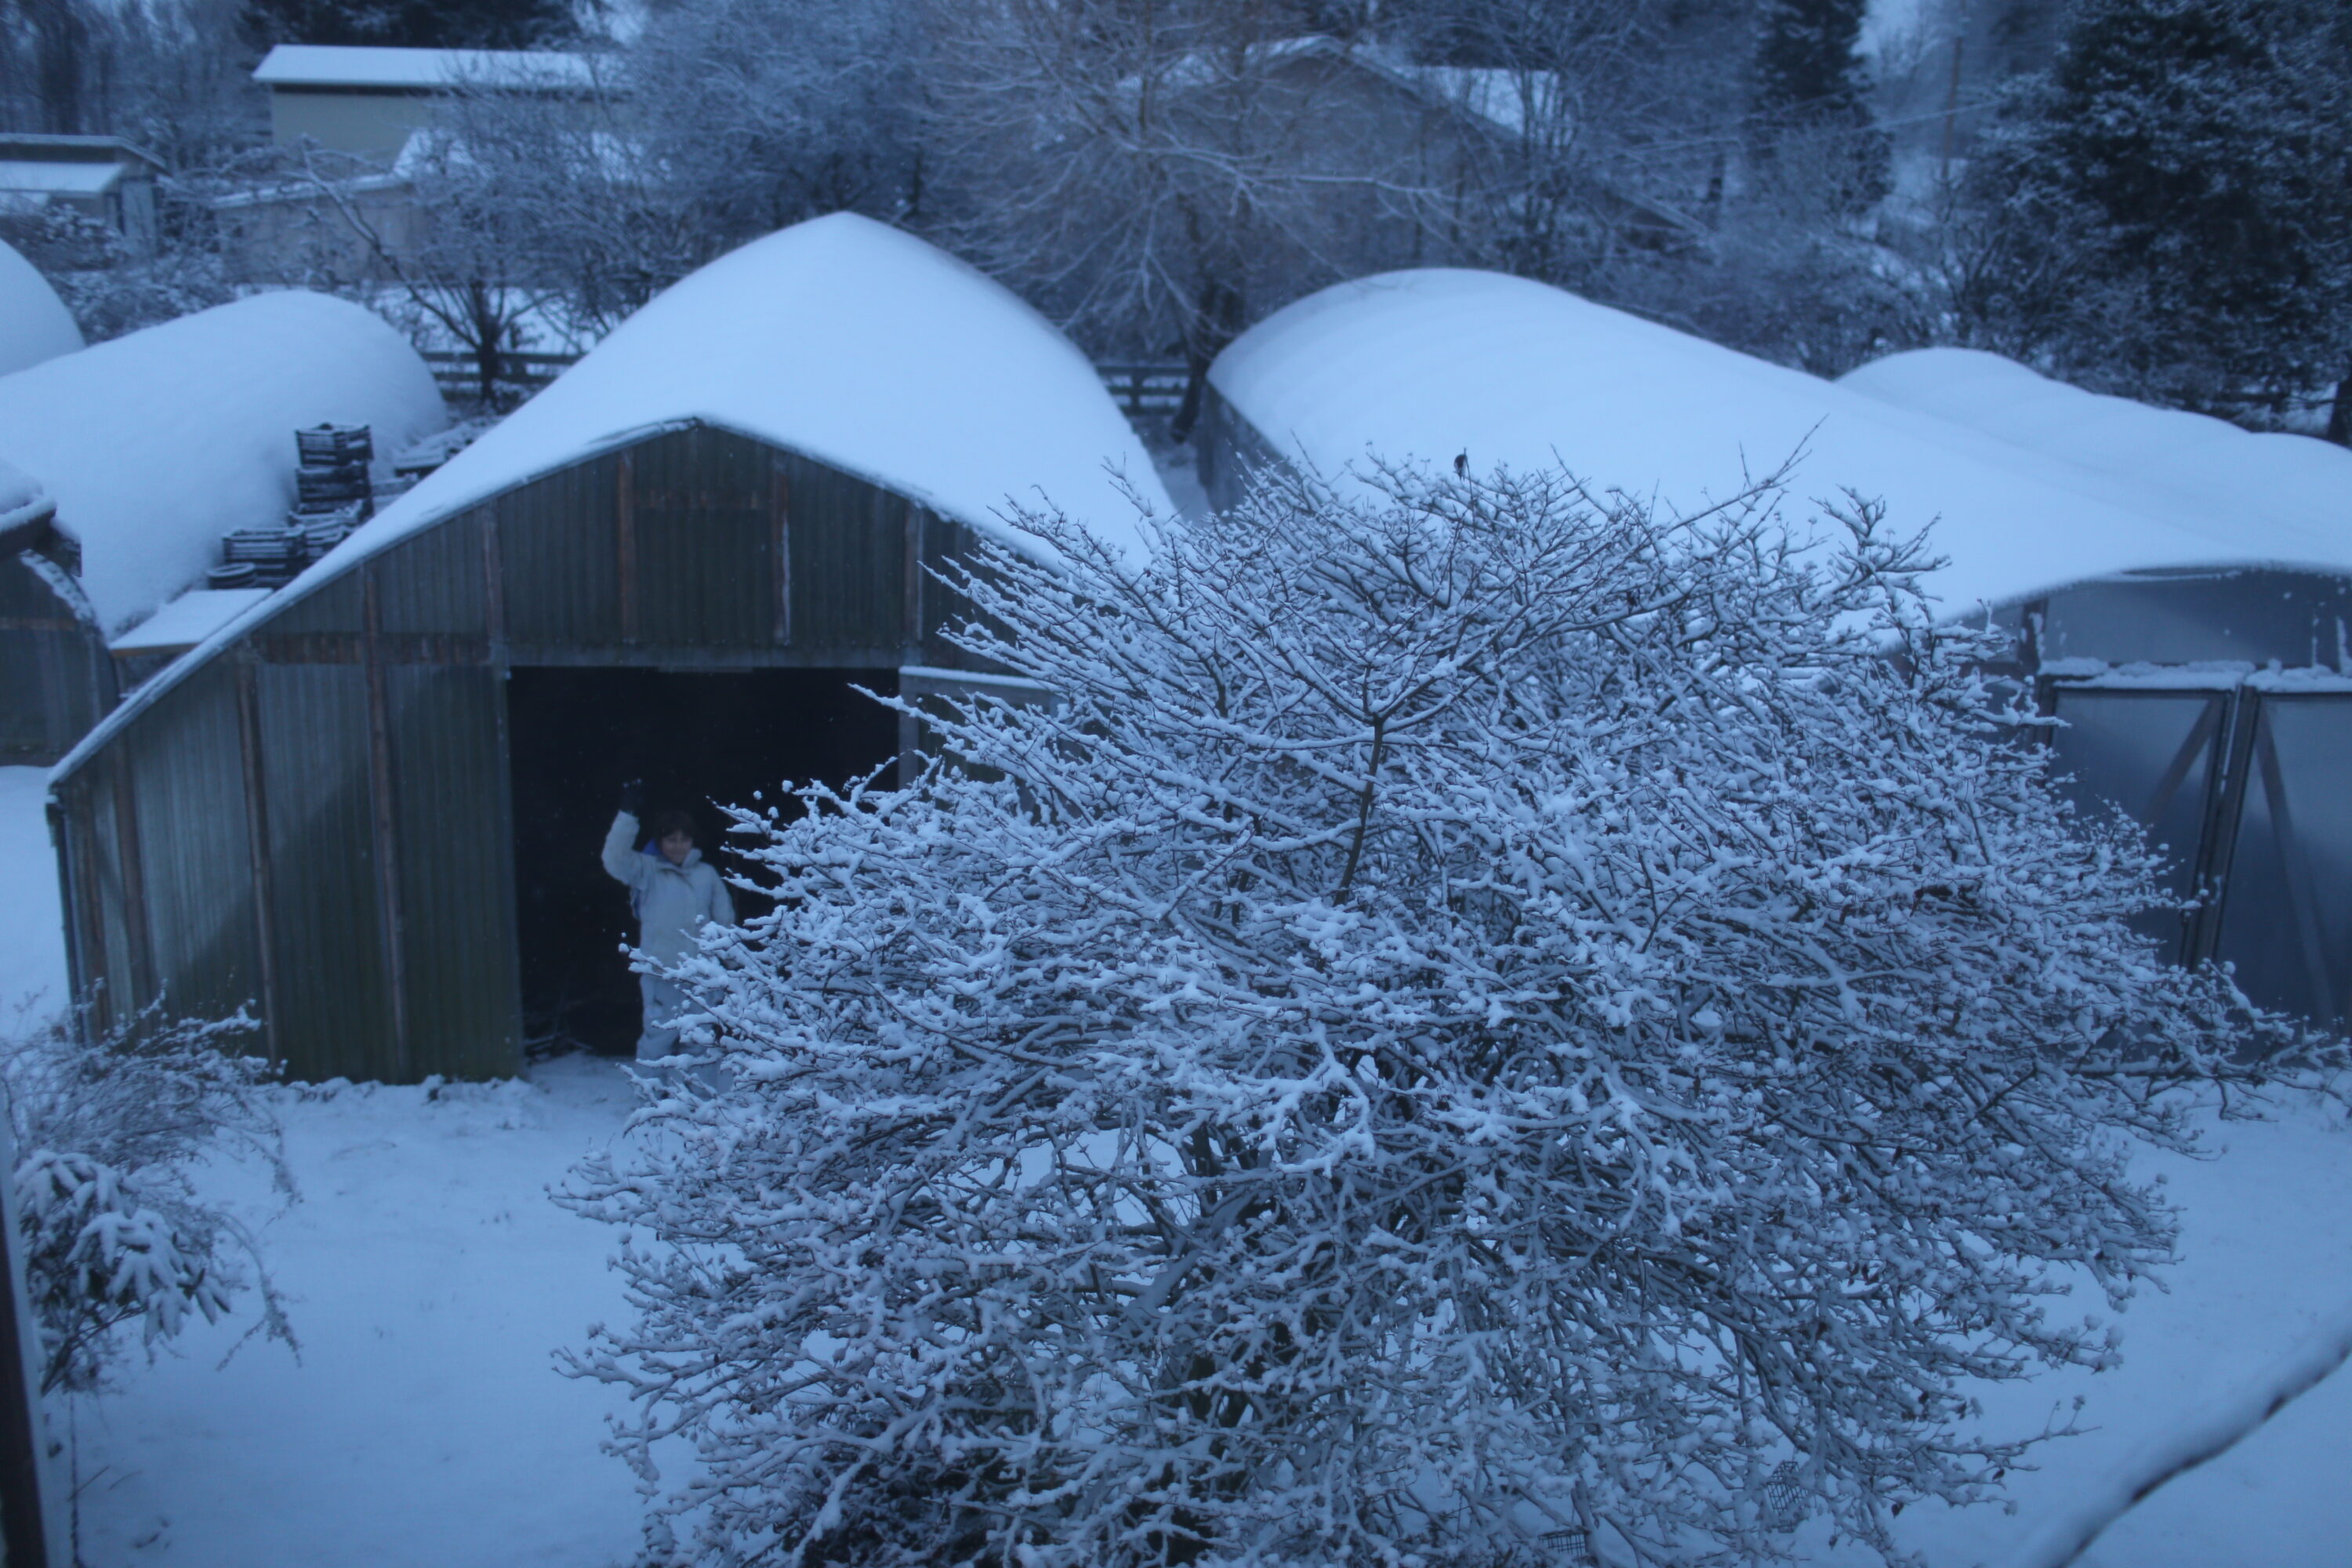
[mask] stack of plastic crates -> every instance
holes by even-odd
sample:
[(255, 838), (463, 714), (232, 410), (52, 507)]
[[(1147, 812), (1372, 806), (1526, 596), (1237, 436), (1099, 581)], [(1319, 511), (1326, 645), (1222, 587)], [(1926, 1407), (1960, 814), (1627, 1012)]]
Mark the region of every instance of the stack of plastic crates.
[(208, 585), (216, 588), (279, 587), (339, 543), (373, 513), (373, 487), (368, 469), (373, 452), (369, 426), (324, 425), (297, 431), (297, 505), (281, 527), (238, 530), (224, 536), (222, 563), (207, 574)]

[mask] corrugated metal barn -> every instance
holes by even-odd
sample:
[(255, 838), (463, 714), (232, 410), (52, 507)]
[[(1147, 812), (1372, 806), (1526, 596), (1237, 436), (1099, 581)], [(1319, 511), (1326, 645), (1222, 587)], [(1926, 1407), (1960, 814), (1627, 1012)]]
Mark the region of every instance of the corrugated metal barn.
[(1844, 489), (1884, 500), (1897, 529), (1927, 528), (1946, 564), (1927, 581), (1952, 616), (1990, 616), (2016, 636), (2013, 674), (2055, 718), (2053, 771), (2086, 808), (2121, 807), (2163, 848), (2170, 890), (2196, 907), (2148, 915), (2143, 928), (2181, 962), (2228, 961), (2254, 1001), (2339, 1026), (2352, 1020), (2352, 453), (2303, 436), (2248, 434), (2213, 419), (2085, 394), (1988, 354), (1945, 349), (1897, 354), (1831, 384), (1517, 278), (1426, 269), (1339, 284), (1286, 307), (1237, 339), (1212, 367), (1200, 464), (1212, 500), (1230, 506), (1265, 465), (1302, 460), (1335, 478), (1370, 457), (1529, 468), (1559, 463), (1589, 482), (1696, 512), (1802, 452), (1788, 500), (1792, 511)]
[(75, 979), (115, 1016), (161, 996), (173, 1011), (217, 1015), (249, 1004), (267, 1023), (268, 1049), (298, 1079), (502, 1075), (519, 1070), (525, 1045), (631, 981), (617, 951), (626, 900), (595, 866), (619, 780), (647, 777), (660, 804), (699, 812), (711, 847), (718, 806), (790, 777), (842, 776), (888, 763), (904, 745), (897, 718), (855, 693), (952, 681), (959, 657), (936, 633), (958, 608), (926, 572), (965, 552), (1009, 496), (1045, 494), (1076, 516), (1113, 527), (1132, 515), (1105, 468), (1112, 465), (1165, 510), (1148, 460), (1084, 357), (1010, 293), (921, 243), (862, 219), (836, 216), (772, 236), (704, 268), (647, 307), (564, 376), (310, 569), (144, 687), (60, 765), (52, 780)]
[(107, 642), (204, 583), (229, 531), (278, 527), (297, 498), (296, 428), (325, 422), (368, 425), (390, 451), (445, 426), (446, 416), (428, 367), (404, 337), (372, 310), (328, 295), (281, 289), (191, 314), (0, 376), (0, 457), (44, 489), (54, 510), (38, 539), (11, 546), (0, 563), (0, 750), (9, 761), (54, 763), (116, 702), (121, 683)]

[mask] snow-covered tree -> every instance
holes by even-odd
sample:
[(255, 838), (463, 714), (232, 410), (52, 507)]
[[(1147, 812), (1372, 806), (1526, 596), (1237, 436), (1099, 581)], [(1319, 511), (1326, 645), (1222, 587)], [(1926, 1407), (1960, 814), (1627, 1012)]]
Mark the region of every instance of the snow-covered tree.
[(2047, 358), (2068, 375), (2108, 390), (2253, 421), (2275, 420), (2302, 405), (2329, 405), (2331, 438), (2352, 443), (2352, 15), (2321, 0), (2095, 0), (2080, 7), (2050, 78), (2019, 98), (1969, 173), (1980, 216), (1958, 250), (1957, 295), (1967, 324), (1990, 346)]
[(281, 1300), (262, 1264), (256, 1240), (235, 1217), (199, 1194), (191, 1178), (195, 1168), (216, 1152), (259, 1157), (290, 1194), (275, 1120), (257, 1091), (270, 1068), (235, 1048), (256, 1028), (250, 1020), (171, 1020), (152, 1009), (119, 1027), (93, 1036), (80, 1016), (48, 1019), (0, 1042), (0, 1089), (10, 1121), (19, 1247), (41, 1340), (44, 1393), (84, 1393), (98, 1388), (128, 1348), (132, 1329), (149, 1351), (177, 1335), (193, 1316), (217, 1321), (250, 1289), (259, 1303), (254, 1331), (293, 1342)]
[(1463, 198), (1486, 177), (1486, 134), (1465, 130), (1443, 95), (1391, 80), (1372, 40), (1317, 31), (1348, 22), (1345, 7), (1293, 4), (1135, 4), (1129, 0), (969, 0), (934, 9), (926, 72), (928, 226), (1038, 306), (1099, 355), (1181, 353), (1194, 373), (1178, 433), (1190, 426), (1208, 363), (1234, 335), (1274, 309), (1328, 282), (1399, 266), (1439, 264), (1462, 255)]
[[(689, 963), (730, 1085), (652, 1105), (645, 1136), (582, 1167), (566, 1200), (642, 1237), (622, 1253), (636, 1321), (601, 1330), (572, 1369), (625, 1387), (642, 1411), (617, 1436), (695, 1561), (884, 1564), (1493, 1563), (1551, 1529), (1591, 1528), (1661, 1563), (1749, 1562), (1786, 1542), (1786, 1485), (1874, 1546), (1907, 1499), (1980, 1500), (2036, 1434), (1975, 1431), (1972, 1392), (2044, 1363), (2103, 1364), (2116, 1352), (2099, 1315), (2168, 1258), (2172, 1218), (2126, 1165), (2134, 1141), (2184, 1138), (2169, 1086), (2208, 1079), (2249, 1045), (2225, 977), (2168, 969), (2125, 921), (2156, 897), (2138, 840), (2059, 805), (2005, 702), (1973, 670), (1989, 637), (1935, 628), (1915, 579), (1925, 557), (1858, 501), (1802, 539), (1781, 527), (1769, 487), (1686, 519), (1549, 473), (1431, 478), (1397, 471), (1365, 493), (1284, 479), (1230, 517), (1160, 528), (1149, 559), (1126, 561), (1067, 524), (1032, 521), (1061, 565), (993, 549), (963, 587), (979, 609), (963, 646), (1056, 699), (923, 704), (939, 754), (911, 788), (801, 789), (796, 809), (740, 812), (735, 831), (779, 903)], [(654, 1458), (682, 1436), (697, 1458), (666, 1495)]]

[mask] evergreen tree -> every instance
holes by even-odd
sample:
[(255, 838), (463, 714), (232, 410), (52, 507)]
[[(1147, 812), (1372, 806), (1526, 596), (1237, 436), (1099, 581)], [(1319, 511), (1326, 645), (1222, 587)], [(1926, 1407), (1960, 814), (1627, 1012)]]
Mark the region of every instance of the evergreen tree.
[(2274, 417), (2314, 395), (2333, 398), (2335, 438), (2352, 441), (2352, 13), (2317, 0), (2090, 0), (2049, 78), (2021, 99), (1970, 179), (1987, 223), (1962, 289), (1962, 306), (1993, 346), (2041, 355), (2074, 377), (2154, 400), (2243, 417)]
[(1888, 186), (1889, 153), (1884, 136), (1875, 128), (1867, 98), (1867, 73), (1858, 46), (1867, 0), (1767, 0), (1760, 9), (1753, 81), (1753, 140), (1759, 156), (1769, 163), (1800, 146), (1811, 153), (1803, 177), (1822, 181), (1838, 205), (1855, 210), (1883, 196)]

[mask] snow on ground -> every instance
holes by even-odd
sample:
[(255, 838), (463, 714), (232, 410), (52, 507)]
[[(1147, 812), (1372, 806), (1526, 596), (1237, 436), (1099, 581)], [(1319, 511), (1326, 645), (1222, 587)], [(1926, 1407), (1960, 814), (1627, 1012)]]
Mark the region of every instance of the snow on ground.
[(47, 770), (38, 767), (0, 766), (0, 865), (8, 868), (0, 906), (0, 1027), (14, 1019), (20, 1005), (30, 1002), (46, 1011), (64, 1002), (68, 984), (56, 856), (49, 837), (45, 811)]
[(180, 1352), (131, 1371), (121, 1394), (84, 1403), (79, 1416), (83, 1554), (93, 1568), (153, 1563), (185, 1568), (344, 1563), (380, 1568), (495, 1568), (531, 1563), (592, 1568), (632, 1560), (640, 1504), (626, 1468), (598, 1451), (615, 1395), (553, 1371), (551, 1352), (581, 1342), (590, 1322), (625, 1315), (618, 1279), (604, 1267), (618, 1236), (556, 1207), (545, 1194), (587, 1147), (616, 1133), (635, 1099), (616, 1063), (574, 1057), (541, 1067), (529, 1082), (446, 1088), (347, 1086), (316, 1099), (278, 1090), (299, 1201), (285, 1205), (252, 1168), (217, 1172), (214, 1182), (258, 1228), (300, 1343), (299, 1363), (280, 1344), (253, 1340), (218, 1366), (244, 1323), (190, 1332)]
[[(637, 1540), (638, 1500), (625, 1468), (598, 1450), (614, 1394), (556, 1374), (550, 1354), (627, 1310), (606, 1261), (617, 1234), (553, 1206), (545, 1194), (590, 1146), (618, 1134), (632, 1100), (617, 1066), (575, 1057), (542, 1066), (515, 1085), (278, 1090), (299, 1201), (284, 1204), (253, 1168), (223, 1167), (210, 1182), (256, 1224), (289, 1303), (302, 1355), (257, 1340), (218, 1364), (250, 1317), (190, 1333), (178, 1352), (129, 1370), (121, 1392), (79, 1409), (83, 1556), (91, 1568), (247, 1568), (256, 1563), (365, 1563), (373, 1568), (469, 1568), (536, 1563), (593, 1568), (628, 1561)], [(2158, 1470), (2182, 1436), (2245, 1406), (2327, 1331), (2352, 1317), (2352, 1135), (2340, 1113), (2291, 1106), (2272, 1121), (2219, 1128), (2214, 1160), (2156, 1159), (2188, 1213), (2181, 1268), (2124, 1314), (2126, 1363), (2115, 1373), (2055, 1374), (1988, 1395), (1989, 1421), (2006, 1430), (2032, 1425), (2082, 1393), (2088, 1436), (2049, 1445), (2011, 1484), (2017, 1510), (1913, 1509), (1901, 1521), (1904, 1541), (1938, 1568), (2057, 1568), (2053, 1544)], [(2352, 1443), (2352, 1373), (2330, 1376), (2217, 1458), (2171, 1481), (2104, 1531), (2076, 1561), (2081, 1568), (2209, 1568), (2217, 1562), (2305, 1565), (2346, 1561), (2352, 1502), (2339, 1471)], [(16, 869), (0, 914), (0, 1006), (37, 988), (61, 996), (65, 964), (38, 769), (0, 768), (0, 851)], [(1868, 1560), (1818, 1538), (1802, 1538), (1816, 1562), (1843, 1567)]]

